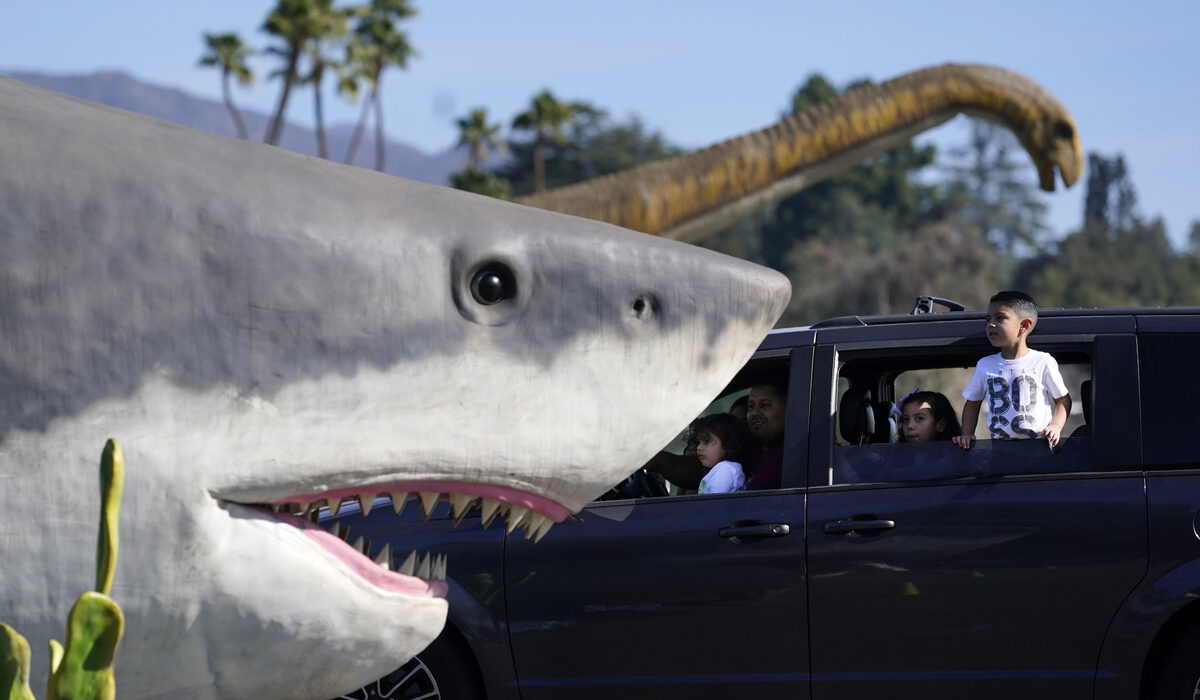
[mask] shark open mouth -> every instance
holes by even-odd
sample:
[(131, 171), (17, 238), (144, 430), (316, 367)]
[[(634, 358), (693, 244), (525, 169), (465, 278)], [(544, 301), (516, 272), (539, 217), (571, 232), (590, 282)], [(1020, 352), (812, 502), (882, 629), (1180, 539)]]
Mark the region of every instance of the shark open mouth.
[(345, 503), (356, 502), (362, 515), (366, 516), (383, 496), (389, 497), (396, 515), (400, 514), (410, 501), (416, 501), (427, 521), (440, 501), (449, 503), (451, 517), (456, 527), (472, 509), (477, 509), (483, 527), (487, 528), (497, 516), (505, 516), (506, 534), (523, 527), (526, 539), (541, 540), (554, 524), (566, 518), (570, 512), (566, 507), (545, 497), (501, 486), (461, 482), (424, 481), (373, 485), (368, 488), (339, 488), (316, 494), (290, 496), (260, 508), (277, 520), (299, 528), (311, 540), (367, 582), (384, 590), (413, 595), (446, 596), (446, 555), (395, 552), (387, 542), (379, 548), (361, 536), (355, 538), (349, 526), (329, 519), (338, 515)]

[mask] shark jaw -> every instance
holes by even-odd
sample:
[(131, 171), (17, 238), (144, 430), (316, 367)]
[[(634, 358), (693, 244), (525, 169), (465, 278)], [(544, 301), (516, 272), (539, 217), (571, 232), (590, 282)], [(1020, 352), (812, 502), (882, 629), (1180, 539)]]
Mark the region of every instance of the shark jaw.
[(246, 506), (228, 502), (232, 508), (247, 509), (269, 515), (277, 521), (300, 529), (310, 541), (366, 582), (382, 590), (406, 595), (446, 597), (447, 556), (428, 553), (393, 551), (389, 543), (379, 547), (362, 537), (354, 537), (350, 527), (335, 521), (322, 528), (319, 524), (339, 515), (344, 503), (353, 502), (364, 517), (376, 506), (392, 507), (398, 516), (410, 501), (415, 501), (427, 521), (439, 502), (448, 502), (455, 527), (473, 508), (479, 511), (484, 530), (498, 517), (506, 518), (505, 530), (508, 535), (522, 527), (526, 538), (538, 543), (555, 524), (566, 518), (570, 511), (559, 504), (544, 497), (508, 488), (478, 484), (447, 482), (405, 482), (380, 485), (366, 491), (344, 488), (310, 497), (293, 496), (267, 506)]

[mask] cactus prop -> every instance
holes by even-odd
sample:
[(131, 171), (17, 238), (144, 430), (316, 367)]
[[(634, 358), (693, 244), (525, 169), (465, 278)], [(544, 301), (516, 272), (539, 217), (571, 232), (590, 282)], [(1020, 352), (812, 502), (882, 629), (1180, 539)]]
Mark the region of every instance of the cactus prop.
[[(119, 512), (124, 483), (123, 456), (117, 441), (110, 439), (105, 445), (100, 464), (101, 512), (97, 550), (97, 570), (95, 590), (83, 593), (69, 612), (65, 647), (56, 641), (50, 641), (51, 673), (47, 688), (46, 700), (110, 700), (116, 696), (113, 666), (117, 646), (123, 632), (124, 620), (119, 607), (110, 597), (117, 555)], [(35, 700), (28, 683), (30, 653), (27, 641), (8, 625), (0, 622), (0, 700)]]

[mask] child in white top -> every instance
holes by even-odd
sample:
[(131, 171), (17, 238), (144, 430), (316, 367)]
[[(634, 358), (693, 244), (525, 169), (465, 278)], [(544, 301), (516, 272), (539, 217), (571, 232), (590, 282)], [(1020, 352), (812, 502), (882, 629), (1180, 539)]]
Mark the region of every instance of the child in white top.
[(702, 466), (708, 470), (700, 482), (698, 493), (724, 493), (745, 490), (745, 476), (742, 466), (742, 461), (750, 444), (750, 435), (745, 423), (730, 414), (721, 413), (702, 417), (696, 421), (694, 430), (698, 440), (696, 453)]
[(965, 401), (962, 413), (962, 434), (953, 439), (962, 449), (970, 449), (984, 398), (989, 402), (989, 433), (992, 439), (1023, 439), (1044, 437), (1052, 448), (1058, 445), (1070, 408), (1071, 400), (1055, 359), (1047, 353), (1027, 348), (1026, 340), (1037, 321), (1037, 305), (1029, 295), (1018, 291), (1005, 291), (992, 296), (988, 309), (986, 331), (989, 342), (1001, 351), (995, 355), (984, 357), (977, 364), (971, 380), (963, 392)]

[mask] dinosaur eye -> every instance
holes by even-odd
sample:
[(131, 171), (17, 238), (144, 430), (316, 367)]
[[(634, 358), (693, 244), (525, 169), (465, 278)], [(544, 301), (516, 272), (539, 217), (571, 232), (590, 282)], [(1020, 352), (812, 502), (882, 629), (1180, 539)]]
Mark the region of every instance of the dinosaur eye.
[(486, 264), (473, 274), (470, 285), (472, 295), (476, 302), (485, 306), (490, 306), (512, 298), (516, 296), (516, 287), (515, 278), (511, 270), (503, 264), (493, 262)]
[(1066, 122), (1060, 121), (1055, 123), (1053, 132), (1054, 131), (1055, 138), (1068, 140), (1073, 138), (1074, 130), (1072, 126)]

